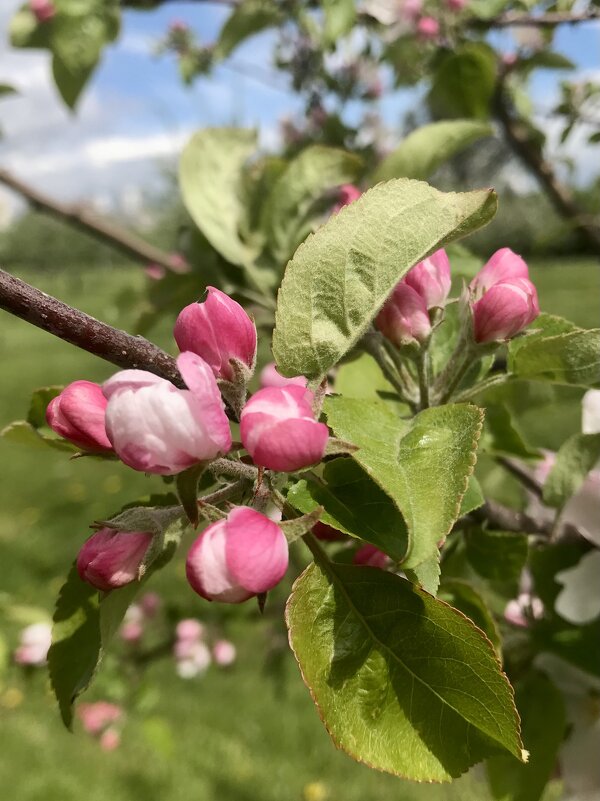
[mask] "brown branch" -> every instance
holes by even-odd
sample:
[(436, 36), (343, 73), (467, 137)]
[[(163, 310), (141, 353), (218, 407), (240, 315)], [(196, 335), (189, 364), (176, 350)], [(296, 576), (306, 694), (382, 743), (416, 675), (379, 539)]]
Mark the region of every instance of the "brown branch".
[(543, 486), (534, 476), (532, 472), (513, 459), (505, 457), (498, 457), (497, 462), (523, 484), (523, 486), (537, 497), (541, 499), (543, 496)]
[(0, 168), (0, 182), (24, 197), (34, 208), (42, 210), (105, 243), (131, 258), (146, 264), (156, 264), (168, 270), (180, 269), (179, 259), (148, 243), (136, 235), (125, 230), (113, 222), (101, 217), (91, 210), (82, 206), (60, 202), (31, 187), (4, 169)]
[(0, 269), (0, 308), (36, 326), (49, 333), (121, 368), (130, 369), (144, 369), (170, 381), (178, 387), (184, 386), (174, 358), (142, 337), (134, 336), (100, 321), (46, 294)]
[(579, 231), (594, 251), (600, 255), (600, 224), (586, 215), (577, 202), (571, 191), (558, 180), (549, 162), (545, 159), (539, 146), (533, 139), (526, 121), (518, 117), (511, 108), (502, 80), (500, 81), (497, 88), (494, 105), (495, 115), (501, 126), (507, 142), (518, 157), (535, 176), (547, 194), (553, 205), (560, 215), (571, 222), (575, 230)]
[(472, 19), (467, 23), (473, 27), (490, 27), (501, 28), (517, 26), (532, 27), (553, 27), (565, 24), (571, 25), (593, 21), (600, 19), (600, 10), (590, 10), (576, 15), (569, 12), (549, 12), (541, 14), (532, 15), (515, 12), (510, 12), (488, 20), (478, 19)]

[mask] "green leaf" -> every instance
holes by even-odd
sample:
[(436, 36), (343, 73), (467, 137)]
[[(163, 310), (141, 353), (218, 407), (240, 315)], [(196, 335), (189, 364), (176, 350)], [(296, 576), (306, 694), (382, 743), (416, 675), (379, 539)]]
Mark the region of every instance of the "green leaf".
[(15, 421), (7, 426), (0, 432), (0, 436), (10, 442), (37, 448), (45, 448), (49, 447), (53, 449), (72, 454), (79, 452), (78, 447), (63, 439), (44, 435), (27, 421)]
[(4, 83), (0, 83), (0, 97), (3, 97), (12, 95), (17, 94), (17, 90), (11, 85)]
[(428, 100), (431, 109), (435, 117), (489, 119), (491, 112), (491, 103), (495, 89), (497, 68), (497, 56), (490, 47), (482, 43), (468, 43), (452, 51), (448, 51), (438, 60)]
[(283, 15), (276, 2), (272, 0), (244, 0), (244, 2), (237, 4), (233, 11), (226, 21), (221, 31), (216, 45), (215, 54), (217, 58), (225, 58), (231, 54), (234, 49), (246, 39), (268, 28), (279, 25), (283, 20)]
[(58, 702), (62, 719), (67, 728), (72, 728), (73, 704), (77, 696), (87, 688), (95, 672), (101, 653), (98, 591), (80, 579), (75, 566), (73, 566), (60, 592), (53, 618), (52, 645), (48, 654), (48, 663), (51, 683)]
[(520, 347), (512, 359), (512, 370), (516, 377), (562, 384), (571, 384), (588, 387), (600, 387), (600, 329), (580, 330), (546, 338), (536, 338)]
[(36, 429), (47, 425), (46, 420), (46, 409), (51, 400), (59, 395), (64, 387), (62, 386), (50, 386), (36, 389), (31, 396), (29, 409), (26, 421)]
[(381, 399), (381, 395), (395, 395), (394, 387), (387, 381), (375, 360), (368, 353), (363, 353), (357, 358), (340, 365), (335, 376), (335, 392), (346, 397), (374, 400)]
[(253, 249), (240, 238), (240, 226), (244, 213), (242, 201), (243, 191), (243, 168), (247, 160), (256, 148), (257, 138), (255, 131), (230, 128), (212, 128), (197, 132), (185, 147), (180, 160), (179, 171), (179, 181), (184, 203), (193, 220), (213, 247), (228, 261), (239, 266), (247, 264), (254, 256)]
[(339, 185), (355, 181), (361, 171), (362, 163), (357, 156), (336, 148), (315, 145), (307, 148), (291, 161), (275, 182), (263, 209), (262, 224), (270, 250), (278, 265), (283, 267), (303, 239), (311, 229), (315, 216), (322, 214), (323, 209), (318, 209), (316, 205), (326, 192)]
[(43, 48), (49, 46), (51, 27), (52, 23), (45, 25), (40, 25), (28, 5), (24, 5), (11, 19), (9, 28), (10, 42), (13, 47), (24, 48)]
[(559, 450), (556, 456), (556, 461), (544, 485), (543, 492), (544, 501), (547, 505), (557, 508), (561, 507), (579, 490), (587, 475), (594, 467), (600, 458), (600, 433), (595, 434), (577, 434), (568, 439)]
[(515, 68), (520, 72), (528, 74), (536, 68), (540, 68), (562, 70), (572, 70), (576, 67), (573, 62), (562, 54), (546, 50), (541, 50), (526, 57), (520, 57)]
[(433, 596), (437, 595), (440, 582), (441, 571), (439, 550), (435, 552), (432, 556), (412, 569), (406, 569), (405, 572), (407, 577), (411, 582), (416, 583), (424, 590)]
[(336, 45), (339, 39), (347, 35), (352, 30), (356, 20), (356, 9), (355, 0), (324, 0), (322, 6), (324, 17), (324, 23), (323, 34), (324, 42), (328, 45)]
[(465, 533), (466, 554), (468, 560), (474, 569), (483, 577), (490, 580), (505, 582), (518, 580), (527, 559), (528, 549), (527, 536), (523, 534), (500, 531), (494, 531), (481, 528), (472, 528)]
[(402, 561), (407, 552), (408, 535), (404, 519), (392, 501), (354, 460), (343, 458), (327, 463), (323, 472), (323, 482), (303, 479), (291, 487), (287, 496), (289, 503), (301, 512), (308, 513), (321, 506), (324, 510), (320, 520), (338, 530), (371, 543), (397, 561)]
[(445, 120), (420, 127), (408, 135), (393, 152), (386, 157), (376, 169), (372, 179), (373, 184), (393, 178), (405, 177), (424, 180), (428, 178), (445, 162), (477, 140), (493, 135), (489, 124), (471, 120)]
[(327, 563), (310, 565), (294, 584), (286, 615), (291, 644), (304, 677), (327, 729), (336, 745), (358, 760), (374, 768), (418, 781), (449, 781), (485, 757), (503, 748), (521, 758), (522, 750), (511, 689), (489, 641), (462, 614), (395, 575), (372, 568)]
[(61, 96), (66, 105), (73, 110), (82, 91), (91, 76), (95, 65), (73, 71), (56, 54), (52, 61), (52, 68), (54, 80)]
[(476, 458), (476, 448), (483, 417), (481, 410), (468, 404), (448, 405), (424, 410), (409, 421), (399, 419), (392, 409), (383, 404), (340, 397), (328, 397), (324, 407), (329, 425), (336, 435), (353, 443), (360, 448), (352, 457), (392, 499), (402, 514), (408, 530), (409, 543), (403, 566), (412, 568), (434, 555), (459, 515), (461, 505)]
[(521, 457), (526, 459), (539, 456), (539, 451), (527, 444), (506, 406), (498, 405), (486, 405), (485, 420), (480, 449), (492, 455), (504, 455)]
[(188, 519), (195, 528), (198, 524), (199, 517), (198, 506), (198, 483), (201, 476), (205, 469), (205, 463), (200, 463), (180, 473), (176, 477), (176, 482), (177, 492)]
[(279, 292), (273, 348), (278, 368), (286, 376), (302, 374), (314, 379), (323, 375), (359, 340), (397, 283), (412, 266), (447, 243), (481, 227), (491, 219), (496, 209), (496, 195), (489, 190), (460, 194), (444, 194), (421, 182), (400, 179), (377, 185), (331, 218), (299, 248), (288, 266)]
[(468, 482), (467, 489), (462, 499), (459, 517), (462, 517), (479, 508), (485, 503), (485, 498), (481, 487), (474, 475), (471, 475)]
[(497, 626), (491, 613), (482, 597), (468, 582), (457, 579), (444, 579), (439, 590), (438, 597), (467, 616), (488, 638), (499, 655), (501, 651), (501, 641)]
[(530, 761), (525, 765), (510, 757), (501, 756), (490, 759), (487, 763), (488, 780), (493, 797), (497, 801), (540, 801), (547, 783), (554, 773), (558, 751), (565, 736), (566, 718), (564, 703), (561, 694), (545, 674), (533, 670), (516, 687), (516, 701), (522, 724), (522, 734), (524, 742), (531, 754)]

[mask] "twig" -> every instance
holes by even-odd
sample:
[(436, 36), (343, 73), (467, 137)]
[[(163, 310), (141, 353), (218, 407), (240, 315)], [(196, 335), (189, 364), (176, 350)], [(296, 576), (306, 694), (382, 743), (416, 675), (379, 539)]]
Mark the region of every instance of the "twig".
[(506, 140), (512, 149), (536, 177), (556, 209), (561, 215), (573, 223), (573, 227), (581, 233), (596, 253), (600, 255), (600, 224), (592, 222), (579, 206), (570, 190), (558, 180), (549, 162), (545, 160), (541, 150), (532, 138), (525, 120), (519, 118), (512, 109), (501, 78), (498, 84), (494, 102), (495, 114), (503, 130)]
[(543, 498), (543, 486), (534, 476), (529, 470), (510, 458), (504, 457), (498, 457), (497, 462), (515, 477), (530, 491), (539, 498)]
[(0, 308), (36, 326), (49, 333), (121, 368), (128, 369), (143, 369), (168, 380), (180, 388), (185, 386), (177, 367), (175, 359), (157, 346), (140, 336), (133, 336), (98, 320), (37, 289), (0, 269)]
[(148, 243), (139, 237), (125, 230), (113, 222), (101, 217), (91, 210), (82, 206), (63, 203), (40, 192), (19, 179), (6, 170), (0, 168), (0, 182), (24, 197), (34, 208), (42, 210), (59, 219), (109, 245), (129, 257), (146, 264), (154, 263), (168, 270), (180, 269), (179, 259)]
[(467, 24), (472, 27), (488, 27), (502, 28), (515, 26), (534, 27), (553, 27), (564, 24), (569, 25), (591, 22), (600, 19), (600, 10), (589, 10), (578, 14), (567, 12), (550, 12), (532, 15), (515, 12), (509, 12), (488, 20), (480, 19), (470, 19)]

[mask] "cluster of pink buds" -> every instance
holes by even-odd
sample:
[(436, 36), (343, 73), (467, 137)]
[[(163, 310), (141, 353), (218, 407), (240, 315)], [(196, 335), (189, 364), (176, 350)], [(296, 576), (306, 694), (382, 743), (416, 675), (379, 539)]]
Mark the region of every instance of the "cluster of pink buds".
[(212, 663), (223, 668), (229, 667), (236, 661), (237, 652), (234, 644), (224, 639), (219, 639), (215, 641), (211, 649), (207, 640), (207, 632), (205, 626), (199, 621), (195, 619), (184, 619), (177, 624), (175, 632), (175, 640), (173, 651), (176, 663), (176, 669), (179, 676), (185, 679), (193, 678), (204, 673)]
[(536, 288), (529, 279), (529, 273), (527, 265), (523, 259), (508, 248), (504, 248), (497, 251), (475, 277), (469, 286), (475, 301), (473, 305), (473, 321), (475, 341), (480, 344), (512, 338), (523, 330), (536, 319), (540, 312)]
[(414, 343), (425, 343), (429, 339), (432, 329), (430, 312), (445, 305), (451, 287), (450, 266), (446, 251), (441, 249), (413, 267), (397, 285), (392, 294), (376, 318), (375, 325), (388, 339), (398, 347)]
[(448, 9), (453, 12), (460, 12), (469, 4), (469, 0), (446, 0), (446, 5)]
[(136, 645), (141, 641), (146, 629), (147, 625), (155, 620), (158, 614), (162, 604), (160, 596), (154, 592), (147, 592), (140, 598), (138, 603), (131, 604), (127, 610), (122, 624), (119, 633), (122, 640), (132, 645)]
[(425, 41), (435, 41), (438, 39), (440, 32), (440, 23), (434, 17), (428, 16), (421, 16), (416, 25), (416, 31), (418, 36)]
[(54, 17), (56, 13), (56, 9), (52, 0), (30, 0), (29, 6), (38, 23), (46, 23)]
[(99, 701), (90, 703), (81, 703), (77, 708), (77, 714), (82, 724), (84, 731), (98, 740), (102, 749), (106, 751), (113, 751), (120, 745), (121, 737), (120, 730), (124, 717), (124, 711), (120, 706), (106, 701)]
[(30, 667), (38, 667), (46, 664), (48, 651), (51, 645), (52, 639), (52, 629), (50, 624), (41, 622), (29, 625), (21, 631), (19, 644), (14, 653), (14, 660), (18, 665)]

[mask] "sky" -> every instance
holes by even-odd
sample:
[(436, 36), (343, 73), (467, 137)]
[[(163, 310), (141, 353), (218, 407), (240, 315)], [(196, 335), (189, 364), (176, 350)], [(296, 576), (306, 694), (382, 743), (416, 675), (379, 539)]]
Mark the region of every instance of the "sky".
[[(249, 40), (236, 53), (229, 64), (218, 67), (210, 77), (197, 80), (191, 88), (182, 86), (174, 56), (153, 56), (153, 46), (175, 18), (187, 22), (204, 43), (214, 41), (229, 9), (208, 3), (170, 2), (153, 11), (125, 12), (119, 40), (105, 51), (103, 60), (83, 94), (75, 114), (70, 113), (58, 95), (51, 76), (49, 57), (45, 51), (10, 49), (6, 33), (10, 19), (21, 0), (0, 0), (0, 83), (13, 84), (20, 94), (0, 101), (0, 164), (37, 188), (62, 199), (92, 201), (98, 208), (135, 214), (165, 183), (167, 174), (173, 172), (179, 152), (193, 132), (201, 127), (232, 124), (258, 128), (263, 148), (277, 147), (280, 117), (301, 113), (301, 102), (288, 90), (285, 76), (269, 67), (274, 34), (264, 33)], [(582, 74), (600, 76), (600, 23), (562, 28), (558, 34), (556, 49), (576, 62)], [(416, 102), (413, 92), (397, 92), (380, 101), (380, 112), (390, 129), (397, 128), (405, 112)], [(576, 160), (578, 181), (585, 181), (600, 162), (600, 148), (585, 147), (580, 136), (569, 145), (568, 154)], [(533, 82), (535, 106), (548, 111), (556, 94), (557, 74), (541, 70)], [(14, 196), (0, 188), (0, 226), (16, 209)], [(511, 33), (503, 33), (496, 41), (510, 51), (515, 45)]]

